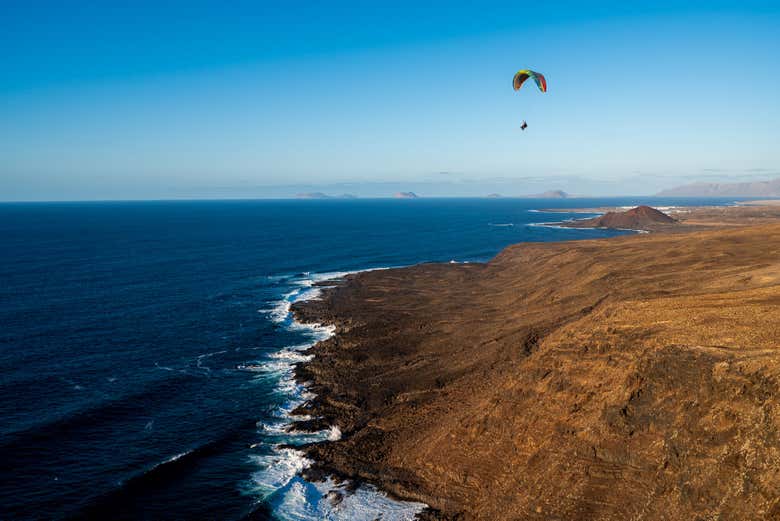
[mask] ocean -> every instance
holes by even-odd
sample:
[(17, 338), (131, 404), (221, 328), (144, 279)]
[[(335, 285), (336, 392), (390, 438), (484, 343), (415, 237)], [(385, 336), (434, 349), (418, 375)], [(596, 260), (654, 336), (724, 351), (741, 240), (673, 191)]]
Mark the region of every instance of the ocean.
[(327, 493), (336, 483), (310, 484), (296, 475), (307, 464), (297, 451), (278, 447), (341, 436), (336, 428), (313, 434), (288, 432), (289, 411), (308, 397), (308, 391), (292, 379), (293, 364), (306, 359), (305, 348), (332, 333), (326, 328), (296, 324), (288, 314), (291, 301), (317, 297), (314, 282), (354, 271), (429, 262), (479, 262), (488, 260), (509, 244), (527, 241), (554, 241), (606, 237), (632, 232), (551, 228), (535, 224), (589, 215), (539, 212), (550, 207), (728, 204), (730, 200), (614, 198), (556, 200), (496, 199), (94, 202), (84, 203), (0, 203), (0, 519), (374, 519), (382, 513), (385, 520), (411, 518), (423, 505), (393, 501), (365, 484), (334, 507)]

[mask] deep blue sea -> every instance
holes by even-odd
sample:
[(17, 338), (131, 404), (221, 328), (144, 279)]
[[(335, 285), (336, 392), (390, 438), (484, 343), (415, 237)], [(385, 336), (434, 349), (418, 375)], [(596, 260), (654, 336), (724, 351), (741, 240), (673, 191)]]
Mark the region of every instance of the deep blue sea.
[[(383, 511), (386, 519), (404, 519), (421, 506), (395, 503), (365, 486), (336, 508), (322, 496), (329, 484), (310, 485), (294, 475), (307, 463), (295, 451), (278, 449), (278, 445), (339, 436), (336, 430), (310, 435), (286, 432), (288, 410), (307, 398), (307, 391), (291, 379), (292, 364), (307, 358), (302, 349), (330, 333), (324, 328), (302, 327), (287, 316), (289, 301), (316, 296), (311, 282), (342, 272), (434, 261), (486, 261), (509, 244), (525, 241), (554, 241), (611, 236), (627, 232), (561, 229), (531, 225), (584, 215), (541, 213), (534, 210), (553, 207), (650, 204), (663, 206), (703, 203), (699, 200), (630, 198), (557, 200), (475, 199), (46, 203), (0, 204), (0, 519), (321, 519), (373, 519)], [(707, 204), (724, 204), (732, 201), (705, 200)]]

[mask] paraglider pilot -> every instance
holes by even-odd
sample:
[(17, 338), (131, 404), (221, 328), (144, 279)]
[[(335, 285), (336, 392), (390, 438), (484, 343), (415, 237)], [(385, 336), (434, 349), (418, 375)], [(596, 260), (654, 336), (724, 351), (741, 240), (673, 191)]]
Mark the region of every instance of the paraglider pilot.
[[(530, 77), (536, 84), (539, 90), (543, 93), (547, 92), (547, 85), (546, 78), (540, 73), (528, 69), (524, 69), (517, 72), (513, 78), (513, 89), (517, 92)], [(527, 123), (523, 120), (520, 127), (523, 131), (528, 127)]]

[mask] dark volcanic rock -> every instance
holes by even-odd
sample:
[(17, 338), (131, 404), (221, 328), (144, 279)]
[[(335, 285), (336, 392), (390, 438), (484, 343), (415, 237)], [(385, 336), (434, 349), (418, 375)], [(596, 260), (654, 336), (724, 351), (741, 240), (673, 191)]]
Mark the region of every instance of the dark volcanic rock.
[(572, 227), (599, 228), (649, 230), (663, 226), (677, 224), (677, 220), (658, 210), (648, 206), (643, 205), (623, 212), (609, 212), (604, 215), (590, 219), (575, 221), (564, 223), (565, 226)]

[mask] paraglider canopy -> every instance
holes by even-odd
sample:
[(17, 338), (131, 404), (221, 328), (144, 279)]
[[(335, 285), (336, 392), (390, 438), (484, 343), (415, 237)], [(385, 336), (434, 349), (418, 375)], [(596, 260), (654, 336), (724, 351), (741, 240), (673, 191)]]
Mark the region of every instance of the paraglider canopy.
[(528, 78), (532, 78), (541, 92), (547, 92), (547, 83), (545, 77), (540, 73), (530, 70), (525, 69), (517, 72), (513, 79), (513, 87), (515, 91), (519, 90)]

